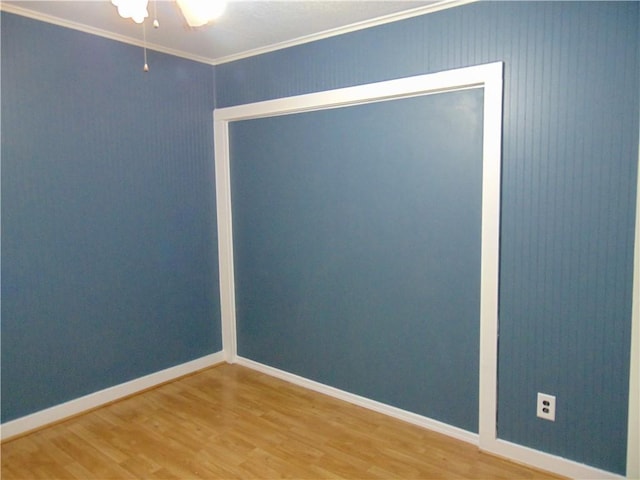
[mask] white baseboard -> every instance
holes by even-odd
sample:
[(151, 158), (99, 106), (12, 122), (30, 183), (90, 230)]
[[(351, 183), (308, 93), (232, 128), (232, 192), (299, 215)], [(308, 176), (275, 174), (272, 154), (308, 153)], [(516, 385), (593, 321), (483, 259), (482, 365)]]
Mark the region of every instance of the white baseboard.
[(472, 444), (478, 445), (478, 435), (474, 433), (395, 407), (357, 395), (314, 381), (241, 357), (236, 357), (235, 363), (314, 391), (363, 407), (398, 419)]
[(560, 457), (499, 439), (497, 439), (485, 445), (481, 441), (481, 450), (520, 463), (532, 466), (536, 468), (574, 479), (609, 480), (622, 480), (625, 478), (616, 474)]
[[(477, 434), (410, 412), (363, 397), (241, 357), (236, 357), (232, 362), (303, 387), (383, 414), (479, 446), (481, 450), (514, 461), (571, 478), (601, 480), (621, 480), (625, 478), (616, 474), (550, 454), (498, 439), (482, 443)], [(5, 440), (10, 438), (84, 412), (166, 382), (226, 361), (224, 351), (212, 354), (69, 401), (2, 424), (0, 428), (0, 439)]]
[(423, 416), (394, 407), (298, 376), (242, 357), (236, 357), (232, 362), (309, 389), (404, 421), (479, 446), (481, 450), (529, 466), (575, 479), (612, 480), (622, 480), (624, 477), (577, 462), (498, 439), (486, 442), (481, 441), (479, 435)]
[(5, 440), (10, 438), (95, 408), (122, 398), (208, 367), (224, 362), (224, 355), (221, 351), (178, 365), (114, 386), (69, 401), (2, 424), (0, 428), (0, 439)]

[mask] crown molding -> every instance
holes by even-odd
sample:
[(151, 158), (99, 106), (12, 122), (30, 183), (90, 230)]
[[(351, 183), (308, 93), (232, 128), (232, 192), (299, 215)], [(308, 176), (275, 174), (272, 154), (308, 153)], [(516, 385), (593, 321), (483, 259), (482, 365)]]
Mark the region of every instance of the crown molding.
[(443, 0), (432, 4), (367, 20), (301, 37), (217, 58), (210, 58), (192, 54), (184, 51), (170, 48), (149, 42), (145, 43), (142, 39), (118, 34), (77, 22), (70, 21), (59, 17), (38, 12), (12, 4), (0, 2), (0, 10), (37, 20), (128, 44), (171, 55), (210, 65), (218, 65), (316, 41), (348, 33), (440, 11), (476, 2), (479, 0)]
[(142, 48), (180, 57), (194, 61), (211, 65), (215, 64), (213, 59), (208, 58), (192, 54), (181, 50), (173, 49), (149, 42), (145, 42), (141, 39), (118, 34), (110, 31), (94, 27), (77, 22), (71, 21), (58, 17), (31, 10), (12, 4), (0, 2), (0, 11), (4, 11), (10, 13), (67, 28), (102, 37)]
[(212, 59), (214, 65), (227, 63), (263, 54), (320, 40), (356, 31), (374, 27), (444, 10), (455, 7), (477, 2), (480, 0), (444, 0), (432, 4), (367, 20), (301, 37), (246, 51), (237, 54), (220, 57), (216, 59)]

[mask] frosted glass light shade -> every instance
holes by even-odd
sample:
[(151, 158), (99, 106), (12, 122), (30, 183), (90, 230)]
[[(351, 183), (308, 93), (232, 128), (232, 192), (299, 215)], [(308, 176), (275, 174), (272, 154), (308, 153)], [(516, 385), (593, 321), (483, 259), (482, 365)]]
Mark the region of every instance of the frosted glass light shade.
[(130, 18), (137, 23), (142, 23), (148, 15), (147, 7), (148, 5), (148, 0), (112, 0), (112, 4), (117, 7), (119, 15), (124, 18)]
[(201, 26), (221, 16), (226, 7), (226, 0), (176, 0), (178, 5), (182, 12), (189, 26), (194, 27)]

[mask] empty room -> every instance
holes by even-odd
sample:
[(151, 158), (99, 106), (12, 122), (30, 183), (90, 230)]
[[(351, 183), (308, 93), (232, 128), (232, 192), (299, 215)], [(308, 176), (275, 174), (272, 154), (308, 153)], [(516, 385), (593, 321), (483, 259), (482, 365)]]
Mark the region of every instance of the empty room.
[(222, 8), (201, 18), (191, 1), (4, 1), (0, 4), (2, 257), (1, 262), (1, 434), (2, 478), (548, 478), (639, 479), (640, 233), (639, 170), (640, 116), (640, 1), (264, 1), (194, 2)]

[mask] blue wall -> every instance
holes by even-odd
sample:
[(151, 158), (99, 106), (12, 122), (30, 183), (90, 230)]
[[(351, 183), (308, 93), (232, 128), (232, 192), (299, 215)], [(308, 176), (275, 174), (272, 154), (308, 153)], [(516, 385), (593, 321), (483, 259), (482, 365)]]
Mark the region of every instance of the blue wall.
[(483, 89), (474, 89), (230, 124), (234, 254), (238, 354), (359, 395), (409, 410), (467, 430), (478, 432), (478, 399)]
[[(634, 218), (638, 155), (640, 6), (637, 2), (481, 2), (238, 61), (216, 67), (216, 102), (221, 107), (497, 61), (505, 64), (500, 281), (499, 407), (498, 430), (500, 438), (618, 473), (625, 472)], [(535, 392), (555, 393), (559, 407), (554, 424), (535, 418)], [(296, 347), (296, 340), (281, 336), (270, 348), (282, 350)], [(386, 343), (385, 330), (373, 328), (379, 342)]]
[(151, 73), (143, 74), (141, 49), (2, 12), (2, 422), (7, 421), (56, 404), (221, 350), (212, 158), (213, 73), (210, 66), (150, 52)]
[[(622, 474), (625, 467), (634, 203), (637, 176), (640, 6), (637, 2), (482, 2), (215, 67), (216, 104), (226, 106), (496, 61), (505, 61), (500, 306), (499, 437)], [(213, 190), (211, 115), (214, 87), (210, 67), (150, 52), (151, 74), (142, 75), (140, 49), (2, 13), (2, 422), (220, 349)], [(558, 395), (557, 422), (549, 423), (534, 418), (535, 391)]]

